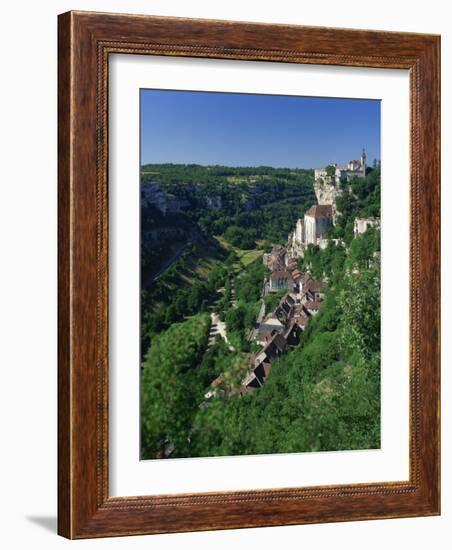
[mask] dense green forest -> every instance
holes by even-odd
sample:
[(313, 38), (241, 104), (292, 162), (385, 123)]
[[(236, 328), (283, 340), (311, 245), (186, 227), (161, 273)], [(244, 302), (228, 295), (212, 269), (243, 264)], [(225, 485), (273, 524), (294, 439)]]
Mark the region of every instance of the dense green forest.
[[(284, 242), (295, 221), (315, 200), (313, 189), (313, 170), (290, 170), (265, 167), (245, 168), (234, 168), (217, 166), (207, 167), (196, 165), (180, 165), (165, 164), (142, 166), (142, 181), (158, 181), (162, 190), (186, 201), (189, 206), (178, 215), (179, 222), (195, 223), (205, 235), (223, 235), (234, 246), (244, 249), (256, 247), (256, 241), (264, 238), (271, 242)], [(142, 224), (144, 223), (148, 214), (144, 211)]]
[[(195, 165), (149, 165), (141, 167), (143, 180), (158, 181), (165, 191), (188, 201), (189, 207), (176, 214), (162, 216), (151, 208), (141, 216), (146, 228), (182, 227), (180, 243), (186, 247), (168, 269), (142, 291), (141, 458), (229, 455), (376, 448), (380, 447), (380, 231), (371, 227), (362, 235), (354, 237), (353, 224), (355, 217), (380, 217), (380, 167), (369, 172), (365, 179), (352, 179), (337, 201), (338, 216), (336, 226), (328, 231), (328, 237), (341, 240), (335, 245), (333, 241), (323, 250), (310, 246), (299, 263), (302, 271), (308, 271), (314, 278), (328, 281), (325, 302), (302, 334), (300, 343), (271, 364), (271, 372), (264, 385), (252, 394), (240, 394), (239, 388), (255, 345), (248, 338), (261, 305), (261, 290), (267, 269), (262, 262), (262, 255), (272, 243), (284, 243), (299, 217), (315, 202), (312, 171), (256, 168), (203, 167)], [(218, 335), (209, 345), (210, 312), (216, 312), (227, 326), (228, 343)], [(281, 297), (282, 292), (265, 297), (266, 310), (271, 311)], [(161, 252), (155, 252), (152, 262), (161, 263), (166, 244), (164, 237), (157, 242)], [(215, 397), (206, 404), (203, 397), (217, 383)]]
[(207, 343), (210, 320), (208, 315), (199, 314), (179, 324), (175, 323), (170, 328), (154, 339), (143, 366), (141, 383), (142, 437), (142, 448), (145, 456), (155, 454), (171, 442), (182, 455), (189, 453), (187, 437), (191, 430), (193, 414), (202, 399), (202, 391), (205, 383), (202, 366), (200, 366)]

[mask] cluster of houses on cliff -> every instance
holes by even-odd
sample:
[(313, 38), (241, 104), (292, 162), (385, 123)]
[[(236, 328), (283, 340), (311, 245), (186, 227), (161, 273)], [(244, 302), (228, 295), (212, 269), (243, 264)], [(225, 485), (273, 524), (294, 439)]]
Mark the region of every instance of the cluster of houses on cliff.
[(280, 300), (276, 308), (264, 318), (257, 328), (255, 341), (263, 347), (256, 353), (252, 355), (250, 361), (250, 368), (242, 383), (242, 393), (252, 392), (262, 386), (270, 371), (272, 361), (282, 355), (288, 347), (297, 345), (301, 334), (309, 321), (310, 317), (317, 313), (324, 298), (326, 283), (322, 281), (316, 281), (307, 273), (302, 273), (299, 269), (297, 262), (288, 254), (287, 247), (275, 245), (270, 253), (264, 255), (264, 263), (270, 270), (270, 274), (265, 283), (268, 292), (276, 292), (282, 289), (287, 291)]
[[(365, 178), (367, 171), (366, 154), (363, 148), (360, 160), (351, 160), (344, 167), (334, 163), (324, 168), (315, 169), (314, 189), (317, 201), (305, 214), (303, 218), (298, 219), (295, 229), (288, 237), (288, 248), (291, 256), (295, 258), (304, 256), (304, 252), (309, 245), (317, 246), (321, 249), (327, 248), (329, 242), (333, 242), (337, 245), (345, 245), (340, 239), (327, 238), (327, 231), (336, 224), (336, 218), (341, 213), (337, 211), (336, 199), (346, 191), (346, 185), (353, 178)], [(372, 218), (356, 218), (354, 225), (354, 236), (364, 233), (368, 227), (379, 226), (379, 220)], [(349, 187), (348, 192), (351, 192)]]
[[(273, 245), (271, 252), (263, 254), (263, 262), (270, 272), (265, 276), (263, 298), (269, 294), (285, 291), (275, 309), (265, 316), (265, 308), (263, 304), (251, 339), (261, 347), (258, 352), (251, 355), (247, 374), (242, 380), (239, 392), (243, 394), (254, 392), (263, 385), (270, 372), (272, 362), (292, 347), (299, 344), (300, 336), (312, 317), (318, 313), (324, 299), (327, 282), (315, 279), (308, 273), (300, 270), (297, 259), (303, 256), (309, 244), (324, 250), (331, 241), (339, 246), (346, 246), (342, 240), (328, 237), (328, 230), (336, 225), (336, 198), (344, 192), (345, 188), (342, 184), (354, 177), (365, 178), (367, 168), (365, 151), (363, 150), (360, 160), (351, 160), (345, 167), (334, 164), (322, 169), (316, 169), (314, 186), (317, 202), (306, 211), (303, 218), (298, 219), (294, 230), (288, 237), (287, 245)], [(369, 227), (379, 227), (380, 221), (374, 218), (355, 218), (354, 223), (354, 235), (358, 236), (366, 232)], [(205, 395), (206, 401), (215, 395), (217, 386), (222, 382), (221, 374), (212, 384), (212, 390)]]
[[(277, 307), (257, 326), (255, 341), (264, 347), (251, 357), (251, 365), (248, 373), (242, 383), (242, 393), (249, 393), (262, 386), (270, 371), (272, 361), (283, 354), (287, 348), (298, 344), (300, 335), (313, 315), (317, 313), (324, 298), (326, 282), (314, 280), (309, 274), (300, 271), (296, 258), (303, 257), (307, 246), (312, 245), (324, 250), (330, 242), (344, 246), (344, 242), (340, 239), (327, 238), (327, 231), (336, 224), (336, 198), (345, 191), (343, 185), (354, 177), (365, 178), (367, 169), (365, 149), (363, 149), (360, 160), (351, 160), (345, 167), (334, 164), (324, 168), (316, 169), (314, 186), (317, 202), (308, 209), (302, 219), (298, 219), (294, 231), (289, 235), (287, 245), (275, 245), (270, 253), (264, 254), (263, 261), (271, 272), (264, 286), (267, 292), (277, 292), (282, 289), (286, 290)], [(362, 234), (370, 227), (379, 225), (379, 220), (371, 218), (356, 218), (354, 224), (354, 236)]]

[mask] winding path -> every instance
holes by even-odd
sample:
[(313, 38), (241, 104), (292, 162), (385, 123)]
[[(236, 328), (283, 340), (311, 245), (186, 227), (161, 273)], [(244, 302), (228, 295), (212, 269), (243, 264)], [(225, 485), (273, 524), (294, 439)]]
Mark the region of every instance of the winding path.
[(228, 340), (227, 335), (226, 329), (226, 325), (220, 318), (218, 314), (211, 312), (211, 326), (209, 336), (208, 346), (209, 348), (214, 345), (216, 336), (219, 335), (223, 338), (228, 345), (230, 351), (235, 351), (233, 347)]

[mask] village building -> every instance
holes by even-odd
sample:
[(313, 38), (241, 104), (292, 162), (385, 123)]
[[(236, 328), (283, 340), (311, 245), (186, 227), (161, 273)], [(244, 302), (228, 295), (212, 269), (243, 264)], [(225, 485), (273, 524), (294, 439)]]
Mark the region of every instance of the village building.
[(242, 384), (245, 388), (255, 389), (262, 386), (270, 371), (271, 361), (283, 354), (287, 344), (286, 338), (280, 334), (275, 334), (272, 338), (252, 360), (252, 369), (243, 381)]
[(324, 299), (324, 292), (327, 285), (324, 281), (316, 281), (312, 279), (306, 283), (304, 289), (304, 293), (308, 301), (320, 301)]
[(284, 295), (273, 312), (257, 327), (255, 341), (263, 346), (259, 352), (251, 358), (251, 369), (243, 381), (241, 393), (248, 393), (257, 389), (262, 386), (270, 371), (272, 361), (283, 354), (287, 347), (298, 345), (301, 333), (305, 328), (311, 316), (317, 314), (323, 300), (326, 283), (312, 279), (308, 274), (300, 273), (298, 279), (297, 292), (288, 291)]
[(275, 292), (282, 289), (293, 289), (293, 280), (290, 272), (285, 270), (278, 270), (272, 272), (270, 278), (270, 282), (269, 287), (270, 291)]
[(356, 218), (354, 221), (354, 233), (355, 237), (362, 234), (366, 232), (369, 227), (379, 227), (380, 221), (374, 218)]
[(309, 321), (310, 316), (309, 316), (307, 311), (303, 309), (303, 311), (301, 311), (295, 315), (293, 319), (294, 321), (300, 329), (301, 331), (304, 330)]
[[(360, 160), (350, 160), (346, 165), (341, 166), (336, 163), (330, 164), (328, 167), (316, 169), (314, 175), (314, 189), (318, 205), (332, 205), (333, 225), (335, 225), (338, 213), (336, 203), (337, 198), (345, 192), (347, 183), (353, 178), (365, 178), (367, 170), (366, 154), (363, 148)], [(327, 243), (320, 242), (319, 246), (326, 247)]]
[(271, 366), (270, 362), (266, 361), (265, 361), (261, 363), (254, 369), (253, 373), (260, 384), (261, 385), (263, 385), (265, 378), (269, 375)]
[(259, 388), (263, 385), (262, 383), (253, 371), (251, 371), (242, 382), (242, 385), (245, 390), (243, 393), (250, 393), (255, 389)]
[(269, 362), (274, 359), (282, 355), (285, 349), (286, 345), (286, 341), (283, 335), (278, 333), (274, 335), (270, 341), (265, 345), (255, 358), (254, 363), (254, 367), (256, 367), (260, 364), (264, 362)]
[(304, 325), (303, 328), (297, 323), (295, 319), (292, 319), (287, 328), (284, 334), (284, 338), (286, 339), (287, 345), (292, 346), (298, 345), (300, 337), (302, 330), (304, 330)]
[(299, 242), (304, 242), (304, 224), (303, 219), (298, 219), (296, 223), (296, 225), (294, 235), (295, 240)]
[(274, 315), (270, 315), (260, 326), (260, 329), (264, 330), (268, 330), (278, 332), (278, 333), (283, 331), (284, 327), (284, 326)]
[(263, 258), (263, 264), (267, 267), (272, 271), (285, 270), (286, 260), (286, 250), (285, 246), (279, 245), (274, 245), (270, 253), (264, 253)]
[(304, 273), (300, 279), (299, 282), (299, 292), (300, 294), (305, 292), (307, 284), (312, 280), (311, 276), (307, 273)]
[(256, 335), (256, 342), (261, 344), (265, 344), (272, 339), (275, 334), (283, 332), (285, 327), (283, 323), (276, 317), (271, 316), (259, 325)]
[(326, 232), (332, 225), (332, 205), (314, 205), (305, 213), (304, 220), (304, 244), (307, 245), (311, 244), (315, 245), (318, 244), (319, 239), (323, 238)]
[(256, 343), (260, 344), (261, 345), (266, 345), (272, 338), (276, 333), (276, 331), (274, 330), (267, 330), (263, 329), (258, 331), (255, 339)]
[(304, 305), (305, 309), (308, 311), (310, 315), (313, 315), (317, 314), (321, 306), (322, 302), (318, 301), (306, 301)]
[(296, 297), (291, 293), (286, 293), (282, 298), (274, 312), (274, 315), (281, 323), (286, 324), (289, 319), (293, 316), (294, 309), (296, 305)]
[(289, 252), (288, 257), (288, 262), (297, 257), (303, 257), (305, 249), (309, 245), (320, 246), (323, 248), (327, 245), (328, 241), (325, 237), (327, 230), (333, 226), (333, 207), (329, 204), (317, 204), (310, 207), (305, 214), (303, 219), (298, 219), (296, 225), (294, 232), (289, 236), (288, 243)]

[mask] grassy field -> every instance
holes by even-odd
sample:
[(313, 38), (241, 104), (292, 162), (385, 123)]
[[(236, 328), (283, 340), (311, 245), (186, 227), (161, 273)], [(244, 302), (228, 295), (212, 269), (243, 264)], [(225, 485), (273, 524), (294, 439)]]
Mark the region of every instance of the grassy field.
[(235, 252), (239, 259), (239, 262), (234, 264), (234, 268), (237, 270), (241, 269), (242, 266), (246, 267), (255, 260), (263, 255), (263, 251), (257, 249), (243, 250), (235, 247), (228, 243), (224, 238), (220, 236), (216, 236), (215, 238), (221, 245), (221, 246), (227, 250)]
[(245, 267), (263, 255), (263, 251), (254, 249), (255, 250), (247, 250), (243, 251), (241, 250), (237, 250), (237, 254), (239, 255), (240, 260), (243, 264)]

